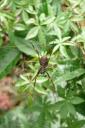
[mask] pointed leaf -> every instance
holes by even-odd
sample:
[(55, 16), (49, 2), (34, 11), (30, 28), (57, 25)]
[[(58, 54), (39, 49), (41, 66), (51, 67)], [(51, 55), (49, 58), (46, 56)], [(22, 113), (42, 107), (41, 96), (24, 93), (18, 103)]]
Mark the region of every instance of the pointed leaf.
[(39, 29), (38, 27), (33, 27), (28, 33), (25, 39), (27, 39), (25, 40), (31, 39), (37, 36)]
[(46, 95), (47, 94), (47, 90), (43, 90), (45, 89), (41, 86), (36, 86), (35, 89), (36, 92)]
[(71, 103), (74, 104), (79, 104), (85, 102), (85, 100), (79, 97), (74, 97), (71, 99)]
[(54, 53), (58, 50), (60, 46), (58, 45), (56, 45), (53, 50), (52, 52)]

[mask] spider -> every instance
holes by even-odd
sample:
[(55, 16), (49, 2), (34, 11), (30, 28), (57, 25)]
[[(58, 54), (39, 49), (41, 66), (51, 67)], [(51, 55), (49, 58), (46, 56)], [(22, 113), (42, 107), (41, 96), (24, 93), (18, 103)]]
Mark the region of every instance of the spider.
[[(49, 58), (45, 55), (40, 57), (39, 54), (38, 50), (37, 50), (33, 44), (32, 45), (38, 55), (40, 66), (40, 67), (37, 72), (35, 76), (32, 80), (34, 80), (34, 87), (36, 85), (36, 81), (39, 74), (45, 74), (46, 73), (48, 77), (48, 78), (51, 82), (53, 87), (53, 90), (55, 90), (55, 86), (53, 81), (51, 77), (47, 71), (47, 69), (50, 58)], [(51, 58), (51, 55), (50, 56)]]

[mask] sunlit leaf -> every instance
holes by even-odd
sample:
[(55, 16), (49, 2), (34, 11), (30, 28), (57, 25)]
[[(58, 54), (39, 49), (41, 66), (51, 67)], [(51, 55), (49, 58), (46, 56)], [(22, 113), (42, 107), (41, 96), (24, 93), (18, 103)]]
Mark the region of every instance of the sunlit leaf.
[(31, 39), (37, 36), (39, 29), (38, 27), (33, 27), (28, 33), (26, 36), (26, 40), (29, 39)]

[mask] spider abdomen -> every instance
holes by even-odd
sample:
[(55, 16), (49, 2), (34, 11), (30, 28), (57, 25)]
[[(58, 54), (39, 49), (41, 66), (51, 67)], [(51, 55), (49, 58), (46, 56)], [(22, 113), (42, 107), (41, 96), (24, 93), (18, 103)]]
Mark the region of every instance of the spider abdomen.
[(40, 59), (40, 65), (43, 67), (47, 67), (48, 65), (48, 60), (47, 56), (42, 56)]

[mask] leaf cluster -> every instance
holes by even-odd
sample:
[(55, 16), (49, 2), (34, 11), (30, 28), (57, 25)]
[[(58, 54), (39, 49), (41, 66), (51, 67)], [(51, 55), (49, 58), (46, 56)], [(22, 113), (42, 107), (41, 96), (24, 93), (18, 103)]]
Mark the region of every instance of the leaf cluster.
[[(5, 127), (8, 128), (14, 127), (13, 128), (55, 128), (81, 128), (85, 127), (85, 110), (83, 109), (85, 105), (85, 36), (84, 38), (85, 32), (85, 0), (25, 0), (2, 0), (0, 3), (0, 79), (7, 75), (20, 60), (21, 55), (26, 54), (27, 58), (25, 62), (26, 68), (26, 72), (20, 75), (20, 78), (16, 82), (16, 87), (20, 95), (26, 94), (25, 99), (26, 103), (18, 108), (12, 110), (4, 114), (3, 119), (1, 115), (0, 123), (0, 127), (3, 128)], [(35, 76), (37, 71), (39, 68), (39, 57), (44, 55), (51, 59), (49, 61), (49, 65), (47, 69), (53, 82), (55, 86), (55, 91), (54, 93), (51, 81), (47, 76), (42, 74), (38, 76), (36, 81), (36, 85), (34, 88), (34, 81), (32, 80)], [(40, 52), (38, 57), (36, 51)]]

